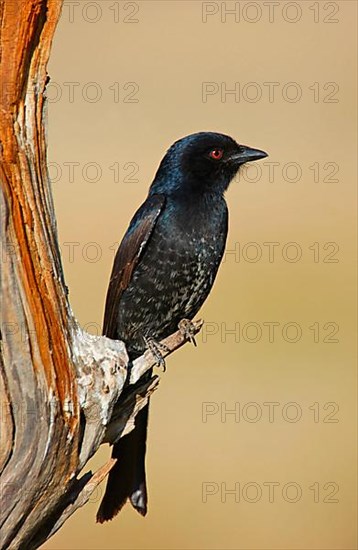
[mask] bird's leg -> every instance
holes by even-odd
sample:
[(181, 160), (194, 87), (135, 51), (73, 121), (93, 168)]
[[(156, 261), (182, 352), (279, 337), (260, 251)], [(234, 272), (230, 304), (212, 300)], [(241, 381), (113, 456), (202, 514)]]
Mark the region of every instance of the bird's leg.
[(162, 367), (164, 373), (166, 370), (166, 365), (165, 360), (162, 355), (160, 351), (166, 352), (166, 353), (170, 351), (168, 347), (162, 343), (158, 342), (152, 338), (143, 336), (144, 341), (147, 348), (152, 354), (156, 362), (158, 367)]
[(190, 320), (186, 319), (182, 319), (179, 323), (178, 326), (179, 330), (184, 337), (196, 347), (197, 345), (195, 339), (195, 327), (194, 323)]

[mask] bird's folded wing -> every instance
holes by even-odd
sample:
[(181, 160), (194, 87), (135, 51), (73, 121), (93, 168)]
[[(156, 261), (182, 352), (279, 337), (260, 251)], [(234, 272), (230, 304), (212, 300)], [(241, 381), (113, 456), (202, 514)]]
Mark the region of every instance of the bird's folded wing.
[(148, 197), (135, 214), (125, 235), (117, 251), (113, 267), (107, 294), (104, 319), (103, 334), (110, 338), (116, 338), (116, 315), (121, 296), (130, 283), (134, 270), (147, 245), (159, 216), (165, 204), (165, 199), (164, 195), (156, 194)]

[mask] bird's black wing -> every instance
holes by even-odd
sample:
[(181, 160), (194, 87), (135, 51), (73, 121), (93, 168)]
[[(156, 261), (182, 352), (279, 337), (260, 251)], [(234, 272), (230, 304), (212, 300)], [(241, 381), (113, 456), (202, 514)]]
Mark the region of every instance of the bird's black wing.
[(165, 195), (156, 194), (149, 196), (135, 214), (125, 235), (117, 251), (113, 267), (107, 294), (104, 319), (103, 334), (110, 338), (116, 338), (116, 327), (117, 323), (116, 316), (120, 299), (123, 293), (130, 283), (134, 270), (147, 245), (160, 213), (164, 207), (165, 201)]

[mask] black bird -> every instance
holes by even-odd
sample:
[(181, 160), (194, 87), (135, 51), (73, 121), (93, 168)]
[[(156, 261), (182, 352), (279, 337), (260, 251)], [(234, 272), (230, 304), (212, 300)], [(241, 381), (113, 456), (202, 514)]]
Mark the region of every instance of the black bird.
[[(116, 254), (106, 301), (103, 334), (113, 339), (119, 339), (125, 342), (131, 361), (142, 354), (150, 344), (154, 345), (177, 330), (180, 321), (193, 319), (209, 294), (224, 252), (228, 228), (228, 213), (224, 192), (242, 164), (267, 157), (265, 152), (236, 143), (231, 137), (219, 133), (201, 132), (182, 138), (174, 143), (163, 158), (145, 201), (134, 216)], [(145, 469), (145, 460), (148, 411), (147, 405), (136, 417), (135, 429), (114, 445), (112, 455), (118, 459), (109, 476), (105, 494), (97, 515), (97, 521), (102, 522), (112, 519), (129, 498), (134, 508), (144, 516), (147, 511), (147, 495)]]

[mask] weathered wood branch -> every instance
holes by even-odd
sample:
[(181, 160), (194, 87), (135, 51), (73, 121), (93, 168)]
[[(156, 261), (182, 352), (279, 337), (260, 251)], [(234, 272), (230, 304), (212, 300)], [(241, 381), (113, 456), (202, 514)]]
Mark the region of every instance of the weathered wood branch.
[[(1, 508), (0, 513), (1, 549), (36, 548), (51, 536), (76, 509), (86, 503), (93, 491), (108, 473), (115, 461), (110, 461), (94, 474), (90, 472), (81, 475), (81, 471), (102, 442), (111, 443), (131, 430), (137, 413), (145, 404), (159, 382), (156, 375), (147, 383), (138, 382), (142, 374), (154, 365), (155, 361), (149, 352), (136, 360), (131, 369), (130, 384), (137, 384), (118, 405), (118, 400), (127, 376), (128, 358), (124, 343), (90, 335), (80, 328), (70, 308), (60, 259), (55, 218), (46, 160), (46, 69), (55, 28), (60, 15), (61, 0), (1, 0), (0, 9), (1, 45), (1, 107), (0, 126), (1, 148), (1, 239), (2, 309), (0, 371), (1, 413), (0, 452), (0, 478)], [(185, 342), (183, 335), (178, 332), (164, 341), (171, 353)]]

